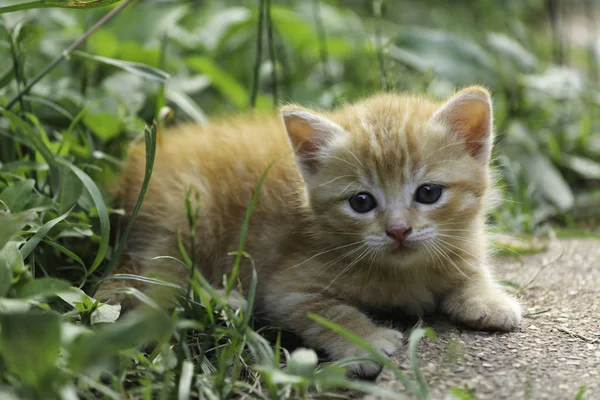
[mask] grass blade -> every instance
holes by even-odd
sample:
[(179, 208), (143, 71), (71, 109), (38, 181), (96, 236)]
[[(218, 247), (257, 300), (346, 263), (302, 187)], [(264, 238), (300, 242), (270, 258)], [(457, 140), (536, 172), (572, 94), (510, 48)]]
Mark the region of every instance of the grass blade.
[(86, 275), (87, 278), (96, 270), (104, 259), (105, 256), (108, 249), (110, 232), (110, 222), (107, 208), (102, 195), (98, 187), (88, 175), (76, 166), (62, 159), (57, 159), (58, 163), (70, 169), (80, 180), (90, 195), (97, 210), (100, 223), (100, 243), (98, 252), (91, 266)]
[(239, 241), (238, 248), (236, 251), (236, 256), (231, 274), (228, 282), (227, 293), (229, 293), (233, 287), (239, 272), (239, 268), (244, 252), (244, 246), (249, 226), (250, 218), (258, 200), (260, 189), (269, 171), (275, 164), (278, 160), (273, 160), (267, 167), (260, 177), (252, 195), (250, 202), (246, 210), (243, 221)]
[(424, 336), (434, 338), (435, 336), (432, 329), (425, 329), (418, 326), (410, 333), (408, 348), (413, 374), (418, 383), (421, 393), (421, 399), (430, 399), (430, 396), (427, 383), (420, 368), (418, 356), (417, 352), (419, 343)]
[(393, 361), (378, 351), (370, 344), (361, 337), (339, 325), (313, 313), (308, 313), (308, 317), (318, 323), (341, 335), (353, 343), (359, 346), (369, 352), (377, 362), (391, 370), (395, 376), (408, 390), (414, 394), (419, 395), (421, 391), (411, 382), (410, 382), (398, 368)]
[(104, 7), (117, 3), (122, 0), (90, 0), (86, 1), (60, 0), (39, 0), (30, 2), (0, 7), (0, 14), (11, 12), (40, 8), (73, 8), (84, 9)]
[(75, 261), (80, 265), (87, 271), (87, 269), (82, 259), (70, 250), (59, 244), (50, 240), (44, 239), (42, 239), (43, 242), (54, 248), (58, 251), (64, 254)]
[(118, 245), (115, 251), (113, 252), (111, 261), (103, 273), (101, 280), (110, 274), (114, 269), (119, 260), (125, 246), (126, 241), (129, 235), (133, 225), (133, 223), (140, 209), (146, 193), (152, 174), (156, 152), (157, 130), (156, 122), (154, 122), (149, 130), (146, 126), (145, 133), (146, 159), (145, 173), (144, 178), (136, 204), (132, 211), (126, 227), (121, 237)]
[(65, 219), (66, 219), (73, 209), (73, 206), (63, 214), (47, 222), (39, 228), (39, 230), (22, 246), (20, 250), (23, 260), (27, 258), (35, 248), (49, 232), (52, 228)]
[(192, 381), (193, 376), (194, 366), (192, 362), (188, 360), (184, 360), (182, 364), (182, 369), (181, 376), (179, 381), (178, 394), (178, 400), (186, 400), (190, 398)]
[(119, 68), (144, 78), (160, 83), (164, 83), (169, 79), (170, 75), (163, 71), (145, 64), (115, 59), (90, 54), (80, 51), (74, 51), (73, 55), (83, 58), (92, 60)]

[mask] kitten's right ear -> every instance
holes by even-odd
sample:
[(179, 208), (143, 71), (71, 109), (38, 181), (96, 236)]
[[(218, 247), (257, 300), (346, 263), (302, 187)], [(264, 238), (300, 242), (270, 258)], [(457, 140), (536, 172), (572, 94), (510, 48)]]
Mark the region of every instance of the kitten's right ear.
[(295, 152), (297, 161), (302, 172), (305, 177), (315, 174), (318, 170), (321, 158), (325, 155), (327, 147), (335, 137), (344, 134), (344, 129), (335, 123), (324, 117), (311, 112), (304, 109), (292, 106), (283, 107), (281, 112), (287, 133)]

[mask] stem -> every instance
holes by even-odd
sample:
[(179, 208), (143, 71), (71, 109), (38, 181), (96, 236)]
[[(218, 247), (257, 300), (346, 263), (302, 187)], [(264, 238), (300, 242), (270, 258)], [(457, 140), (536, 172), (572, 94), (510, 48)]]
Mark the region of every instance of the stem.
[(86, 8), (97, 8), (106, 6), (114, 3), (120, 0), (94, 0), (83, 3), (83, 1), (80, 5), (76, 4), (71, 4), (57, 5), (56, 2), (48, 2), (44, 0), (40, 0), (34, 1), (28, 3), (24, 3), (7, 6), (0, 7), (0, 14), (31, 9), (42, 8), (77, 8), (81, 9)]
[[(385, 65), (385, 59), (383, 54), (382, 33), (380, 24), (378, 24), (376, 30), (375, 35), (376, 45), (376, 49), (378, 56), (378, 60), (380, 72), (380, 78), (381, 86), (384, 91), (388, 89), (388, 85), (386, 72)], [(382, 0), (373, 0), (373, 12), (375, 17), (380, 19), (382, 15)]]
[(273, 31), (271, 13), (271, 0), (266, 0), (267, 31), (269, 48), (269, 56), (271, 61), (272, 69), (271, 73), (272, 87), (272, 91), (274, 107), (277, 108), (278, 96), (278, 86), (276, 66), (276, 59), (275, 46), (273, 38)]
[[(13, 60), (13, 64), (14, 74), (17, 90), (21, 90), (24, 82), (22, 80), (21, 73), (21, 69), (18, 60), (18, 52), (16, 47), (17, 45), (15, 39), (14, 41), (13, 32), (9, 32), (10, 47), (11, 55)], [(26, 112), (24, 105), (23, 99), (19, 97), (20, 108), (21, 106), (21, 112)]]
[(553, 53), (554, 61), (561, 66), (564, 62), (564, 51), (563, 44), (561, 36), (560, 28), (559, 15), (559, 9), (558, 0), (546, 0), (545, 5), (546, 11), (548, 15), (553, 42)]
[(250, 104), (251, 108), (255, 108), (258, 93), (258, 89), (260, 77), (260, 66), (262, 58), (262, 37), (264, 18), (264, 0), (260, 0), (259, 5), (259, 10), (257, 32), (257, 37), (256, 56), (254, 68), (253, 84), (251, 93)]
[(322, 20), (320, 10), (320, 4), (319, 0), (313, 0), (312, 4), (313, 8), (313, 14), (314, 22), (316, 26), (319, 43), (319, 49), (322, 66), (323, 70), (324, 81), (324, 85), (327, 89), (331, 86), (332, 82), (331, 76), (329, 72), (328, 65), (328, 52), (326, 40), (326, 34), (324, 26)]
[(31, 81), (29, 83), (19, 94), (9, 101), (5, 108), (8, 110), (26, 94), (30, 91), (32, 87), (36, 84), (58, 65), (67, 58), (70, 54), (72, 52), (86, 40), (97, 30), (134, 0), (124, 0), (124, 1), (108, 13), (103, 17), (85, 33), (71, 44), (67, 49), (63, 51), (61, 55), (57, 57), (37, 76)]

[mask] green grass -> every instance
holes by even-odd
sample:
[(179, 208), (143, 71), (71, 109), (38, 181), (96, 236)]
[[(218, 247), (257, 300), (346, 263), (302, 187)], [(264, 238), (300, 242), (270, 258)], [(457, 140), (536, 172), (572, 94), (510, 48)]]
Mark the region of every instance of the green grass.
[[(0, 8), (0, 397), (9, 399), (226, 398), (300, 398), (345, 397), (348, 389), (369, 392), (388, 398), (430, 398), (428, 385), (420, 371), (417, 343), (433, 332), (416, 326), (409, 338), (410, 377), (351, 333), (315, 315), (314, 319), (369, 350), (405, 387), (399, 394), (370, 383), (346, 379), (343, 366), (358, 360), (318, 364), (313, 351), (301, 349), (291, 353), (262, 334), (277, 327), (257, 328), (250, 314), (231, 308), (199, 273), (193, 242), (183, 244), (184, 232), (180, 235), (181, 261), (190, 271), (190, 285), (177, 288), (181, 304), (167, 313), (141, 291), (123, 290), (145, 306), (117, 320), (121, 310), (93, 297), (98, 283), (110, 274), (122, 252), (131, 224), (112, 236), (110, 223), (123, 213), (105, 192), (122, 164), (129, 141), (142, 136), (146, 144), (146, 177), (133, 215), (139, 210), (152, 170), (158, 132), (169, 120), (206, 123), (210, 118), (255, 108), (267, 110), (286, 100), (328, 108), (382, 89), (419, 91), (443, 97), (456, 87), (474, 83), (487, 85), (493, 90), (498, 138), (495, 157), (504, 201), (491, 215), (495, 230), (521, 236), (554, 230), (560, 238), (580, 232), (597, 239), (600, 152), (598, 87), (581, 67), (592, 69), (580, 48), (572, 62), (580, 68), (548, 69), (552, 46), (540, 25), (529, 22), (542, 12), (536, 2), (511, 0), (507, 9), (489, 5), (489, 1), (457, 2), (450, 11), (434, 1), (360, 2), (302, 1), (105, 1), (96, 3), (14, 0)], [(246, 216), (232, 274), (227, 277), (227, 292), (237, 287), (237, 270), (242, 259), (253, 257), (244, 251), (246, 228), (260, 186), (260, 181)], [(193, 232), (198, 205), (192, 189), (181, 204), (189, 214), (189, 232)], [(530, 246), (503, 246), (505, 252), (532, 253), (540, 249)], [(159, 289), (165, 282), (123, 274), (117, 278), (143, 280)], [(450, 394), (457, 398), (474, 398), (468, 390), (456, 388)], [(245, 294), (252, 307), (255, 285)], [(585, 82), (581, 88), (568, 83), (579, 78)], [(262, 19), (262, 33), (256, 32)]]

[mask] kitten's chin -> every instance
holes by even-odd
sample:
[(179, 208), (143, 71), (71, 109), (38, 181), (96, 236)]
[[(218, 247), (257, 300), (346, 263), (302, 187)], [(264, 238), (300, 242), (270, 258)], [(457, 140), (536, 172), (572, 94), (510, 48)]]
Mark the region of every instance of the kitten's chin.
[(391, 254), (395, 256), (401, 256), (410, 254), (415, 252), (418, 250), (418, 246), (409, 246), (405, 245), (403, 246), (394, 246), (391, 250)]
[(394, 246), (390, 249), (387, 257), (391, 262), (397, 266), (401, 267), (414, 265), (423, 255), (422, 249), (425, 247), (420, 243), (408, 243), (402, 246)]

